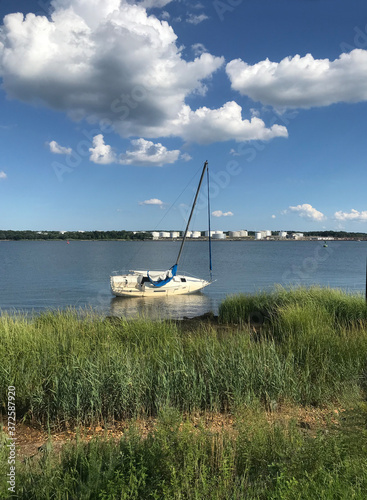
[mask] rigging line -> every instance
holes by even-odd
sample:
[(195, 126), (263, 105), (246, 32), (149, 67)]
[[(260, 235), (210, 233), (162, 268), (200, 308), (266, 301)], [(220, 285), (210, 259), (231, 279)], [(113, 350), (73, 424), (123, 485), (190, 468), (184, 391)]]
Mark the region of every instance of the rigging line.
[(157, 229), (166, 216), (168, 215), (182, 195), (197, 176), (199, 171), (203, 170), (202, 169), (200, 166), (193, 176), (186, 185), (181, 192), (170, 206), (163, 216), (157, 224), (154, 229)]
[(210, 194), (209, 173), (209, 169), (207, 166), (207, 176), (208, 196), (208, 216), (209, 244), (209, 265), (210, 277), (210, 281), (212, 281), (212, 257), (211, 238), (211, 219), (210, 214), (211, 216), (210, 201)]
[[(163, 216), (153, 229), (154, 230), (155, 230), (159, 227), (161, 223), (170, 212), (177, 202), (182, 195), (192, 183), (195, 178), (196, 178), (198, 174), (202, 169), (201, 165), (192, 177), (188, 182), (181, 192), (170, 206)], [(133, 260), (137, 259), (136, 258), (140, 253), (143, 247), (141, 246), (145, 243), (142, 241), (138, 247), (137, 250), (128, 262), (127, 265), (129, 267)]]
[(183, 247), (186, 240), (189, 227), (193, 214), (197, 200), (200, 191), (204, 176), (208, 163), (209, 162), (205, 161), (201, 175), (198, 187), (195, 196), (188, 221), (186, 227), (185, 231), (181, 244), (177, 258), (176, 263), (177, 267), (179, 262)]

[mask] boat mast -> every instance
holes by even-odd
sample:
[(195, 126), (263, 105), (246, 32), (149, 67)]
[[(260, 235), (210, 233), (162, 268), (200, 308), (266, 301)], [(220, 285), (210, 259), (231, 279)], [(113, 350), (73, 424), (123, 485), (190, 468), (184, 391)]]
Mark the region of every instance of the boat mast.
[(179, 251), (176, 263), (175, 265), (178, 266), (178, 263), (180, 259), (183, 247), (184, 244), (187, 236), (187, 234), (192, 217), (193, 213), (197, 200), (198, 196), (201, 186), (204, 177), (205, 171), (207, 168), (208, 163), (209, 162), (205, 161), (199, 183), (194, 200), (190, 215), (187, 224), (185, 231)]
[(207, 201), (208, 207), (208, 224), (209, 244), (209, 262), (210, 280), (212, 283), (212, 260), (211, 239), (211, 219), (210, 198), (210, 191), (209, 174), (209, 170), (207, 166), (207, 177), (208, 197), (208, 203)]

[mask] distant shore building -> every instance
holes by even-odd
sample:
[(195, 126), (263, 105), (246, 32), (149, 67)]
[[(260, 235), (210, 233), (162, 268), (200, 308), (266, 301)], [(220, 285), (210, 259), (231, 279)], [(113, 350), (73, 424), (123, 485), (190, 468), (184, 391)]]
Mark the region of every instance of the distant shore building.
[[(210, 234), (211, 238), (218, 239), (225, 239), (226, 237), (225, 233), (222, 231), (210, 231)], [(209, 237), (209, 231), (205, 231), (205, 237)]]
[(280, 231), (279, 234), (279, 238), (287, 238), (287, 234), (288, 235), (286, 231)]
[(258, 240), (264, 239), (270, 236), (271, 236), (271, 231), (259, 231), (255, 232), (255, 239)]
[(213, 239), (226, 239), (226, 234), (222, 231), (215, 231), (213, 235), (212, 236)]
[(298, 240), (303, 238), (304, 236), (304, 234), (302, 233), (293, 233), (292, 236), (293, 239)]
[(232, 238), (239, 238), (241, 236), (240, 231), (229, 231), (229, 237)]

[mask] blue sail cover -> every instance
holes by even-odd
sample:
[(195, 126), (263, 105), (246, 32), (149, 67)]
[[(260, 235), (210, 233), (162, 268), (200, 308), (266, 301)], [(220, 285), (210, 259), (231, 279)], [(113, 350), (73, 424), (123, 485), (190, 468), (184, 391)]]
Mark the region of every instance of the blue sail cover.
[(177, 272), (177, 264), (173, 266), (167, 271), (166, 276), (164, 279), (159, 279), (155, 281), (149, 276), (149, 272), (148, 270), (147, 275), (151, 283), (156, 287), (161, 287), (165, 285), (171, 281), (176, 274)]

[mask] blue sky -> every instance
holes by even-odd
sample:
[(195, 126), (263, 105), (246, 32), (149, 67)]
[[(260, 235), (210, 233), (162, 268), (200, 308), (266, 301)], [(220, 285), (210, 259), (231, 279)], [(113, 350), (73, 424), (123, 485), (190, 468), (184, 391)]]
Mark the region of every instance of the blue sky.
[[(229, 0), (204, 2), (180, 0), (145, 0), (138, 2), (122, 0), (1, 0), (0, 5), (0, 229), (65, 230), (119, 230), (183, 229), (202, 165), (208, 159), (211, 172), (212, 229), (225, 230), (343, 230), (367, 232), (367, 8), (364, 0)], [(206, 210), (201, 202), (191, 228), (206, 230)]]

